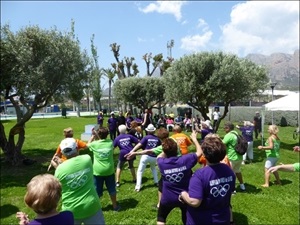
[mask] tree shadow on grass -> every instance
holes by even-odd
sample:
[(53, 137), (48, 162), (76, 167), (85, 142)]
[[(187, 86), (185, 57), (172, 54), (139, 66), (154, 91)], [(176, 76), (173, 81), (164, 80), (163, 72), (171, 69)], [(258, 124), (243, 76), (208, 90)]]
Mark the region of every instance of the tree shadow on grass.
[(235, 213), (233, 208), (233, 216), (234, 224), (237, 225), (247, 225), (249, 224), (247, 216), (244, 215), (244, 214), (236, 212)]
[(9, 204), (4, 204), (6, 205), (2, 205), (0, 208), (0, 218), (5, 218), (17, 213), (18, 212), (20, 211), (19, 208), (13, 205)]
[(13, 166), (8, 163), (2, 160), (0, 164), (1, 166), (1, 189), (11, 187), (26, 187), (27, 183), (31, 180), (31, 178), (39, 174), (49, 173), (54, 174), (54, 170), (53, 169), (48, 172), (47, 171), (51, 159), (53, 155), (53, 151), (47, 151), (39, 149), (33, 149), (24, 153), (25, 157), (30, 159), (34, 161), (34, 163), (30, 165), (26, 165), (22, 163), (17, 166)]

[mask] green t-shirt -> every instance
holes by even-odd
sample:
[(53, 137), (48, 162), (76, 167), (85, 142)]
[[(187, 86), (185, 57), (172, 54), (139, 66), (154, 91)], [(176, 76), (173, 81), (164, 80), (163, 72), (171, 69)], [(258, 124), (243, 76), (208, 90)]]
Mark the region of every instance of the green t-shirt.
[(102, 140), (97, 140), (92, 142), (87, 145), (90, 151), (92, 151), (94, 156), (93, 169), (95, 177), (96, 176), (109, 176), (113, 174), (114, 174), (114, 169), (113, 150), (114, 150), (113, 143), (110, 139), (106, 139)]
[(81, 155), (69, 159), (64, 162), (58, 166), (55, 172), (55, 177), (58, 178), (62, 185), (62, 211), (68, 210), (73, 212), (75, 219), (82, 219), (87, 218), (93, 215), (102, 208), (94, 185), (94, 180), (92, 162), (90, 155)]
[[(264, 151), (266, 152), (266, 156), (269, 157), (279, 158), (280, 141), (281, 140), (278, 140), (273, 138), (273, 149), (268, 150)], [(269, 146), (268, 139), (265, 144), (267, 146)]]
[(296, 172), (300, 172), (300, 163), (294, 163), (293, 165), (294, 169)]
[[(161, 153), (163, 152), (162, 145), (160, 145), (154, 148), (152, 148), (153, 153), (157, 156)], [(181, 156), (181, 151), (179, 146), (177, 144), (178, 150), (178, 155), (176, 156)], [(170, 138), (172, 139), (177, 143), (175, 139), (174, 138)]]
[(239, 134), (235, 131), (230, 131), (224, 136), (223, 141), (223, 142), (226, 146), (226, 152), (229, 160), (235, 161), (242, 160), (242, 155), (238, 154), (235, 150), (235, 146), (237, 145), (237, 136), (234, 134)]

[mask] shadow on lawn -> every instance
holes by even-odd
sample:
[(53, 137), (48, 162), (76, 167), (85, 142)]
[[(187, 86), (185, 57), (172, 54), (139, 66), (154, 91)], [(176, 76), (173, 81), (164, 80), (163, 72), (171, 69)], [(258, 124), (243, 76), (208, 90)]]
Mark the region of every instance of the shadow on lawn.
[(31, 180), (31, 178), (39, 174), (52, 173), (53, 171), (47, 172), (48, 166), (53, 155), (55, 151), (47, 151), (39, 149), (34, 149), (24, 152), (25, 157), (31, 160), (34, 160), (34, 163), (30, 165), (25, 165), (22, 163), (18, 166), (12, 166), (6, 162), (1, 161), (1, 188), (16, 187), (26, 187), (27, 183)]
[(236, 212), (233, 211), (233, 216), (234, 224), (237, 225), (248, 225), (249, 223), (248, 224), (248, 219), (244, 214)]
[(0, 208), (0, 217), (1, 219), (4, 218), (8, 217), (14, 214), (15, 214), (20, 211), (18, 207), (15, 206), (10, 204), (4, 204), (6, 205), (2, 205)]

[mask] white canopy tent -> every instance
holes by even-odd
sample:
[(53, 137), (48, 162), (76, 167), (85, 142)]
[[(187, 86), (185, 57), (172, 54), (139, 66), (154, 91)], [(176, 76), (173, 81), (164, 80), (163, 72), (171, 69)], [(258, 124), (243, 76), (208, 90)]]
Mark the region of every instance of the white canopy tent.
[[(264, 105), (263, 104), (262, 113), (262, 136), (264, 132), (264, 129), (265, 111), (298, 111), (298, 125), (299, 123), (299, 93), (290, 93), (290, 94), (286, 96), (275, 100), (271, 102)], [(263, 135), (262, 137), (262, 142), (263, 140)]]

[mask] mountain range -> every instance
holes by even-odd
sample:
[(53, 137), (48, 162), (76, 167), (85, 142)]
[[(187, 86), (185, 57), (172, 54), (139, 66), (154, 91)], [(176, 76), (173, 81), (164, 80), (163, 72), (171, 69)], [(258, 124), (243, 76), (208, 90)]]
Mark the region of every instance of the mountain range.
[(277, 82), (276, 89), (282, 89), (294, 91), (299, 90), (299, 49), (294, 51), (294, 54), (278, 53), (274, 53), (268, 56), (260, 54), (248, 54), (245, 58), (249, 60), (258, 65), (266, 66), (268, 73), (271, 82)]

